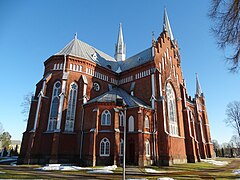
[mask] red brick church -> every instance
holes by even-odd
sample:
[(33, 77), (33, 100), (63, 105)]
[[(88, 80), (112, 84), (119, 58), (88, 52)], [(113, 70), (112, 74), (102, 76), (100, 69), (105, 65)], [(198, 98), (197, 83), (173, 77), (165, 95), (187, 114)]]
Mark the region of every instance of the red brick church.
[(205, 103), (205, 99), (200, 87), (198, 77), (196, 77), (196, 93), (194, 99), (188, 95), (182, 73), (178, 43), (174, 38), (165, 9), (164, 14), (163, 29), (156, 41), (153, 37), (151, 46), (131, 57), (126, 58), (126, 46), (124, 42), (121, 23), (115, 50), (115, 56), (113, 57), (80, 40), (75, 36), (73, 40), (57, 53), (53, 55), (44, 62), (45, 67), (43, 78), (37, 83), (35, 94), (32, 99), (28, 122), (26, 130), (23, 134), (22, 146), (19, 158), (19, 163), (41, 164), (48, 163), (72, 163), (91, 166), (121, 164), (123, 153), (123, 138), (124, 122), (126, 118), (126, 163), (142, 166), (154, 164), (161, 165), (169, 165), (179, 163), (196, 162), (202, 159), (213, 157), (213, 149), (211, 141), (210, 130)]

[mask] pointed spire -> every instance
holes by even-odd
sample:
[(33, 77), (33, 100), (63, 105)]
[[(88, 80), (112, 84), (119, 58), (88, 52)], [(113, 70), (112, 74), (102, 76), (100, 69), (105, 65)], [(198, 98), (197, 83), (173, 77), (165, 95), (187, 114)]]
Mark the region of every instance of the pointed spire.
[(164, 14), (163, 27), (163, 31), (167, 31), (168, 34), (171, 40), (173, 41), (174, 39), (171, 28), (170, 23), (168, 17), (166, 8), (164, 8)]
[(123, 40), (122, 25), (120, 22), (119, 29), (118, 38), (115, 51), (115, 59), (118, 61), (124, 61), (126, 58), (126, 46)]
[(77, 39), (77, 31), (74, 36), (74, 39)]
[(200, 96), (198, 97), (202, 96), (202, 92), (201, 88), (198, 77), (198, 75), (196, 72), (196, 95)]

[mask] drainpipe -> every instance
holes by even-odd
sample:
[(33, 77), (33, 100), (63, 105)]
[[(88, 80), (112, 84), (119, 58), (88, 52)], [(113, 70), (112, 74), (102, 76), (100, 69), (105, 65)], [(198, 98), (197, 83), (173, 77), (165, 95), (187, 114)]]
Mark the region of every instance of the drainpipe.
[(83, 139), (84, 131), (83, 133), (84, 119), (84, 107), (82, 104), (82, 116), (81, 129), (81, 133), (80, 146), (80, 159), (82, 159), (82, 153)]
[(152, 94), (152, 109), (154, 110), (153, 121), (153, 127), (154, 125), (153, 129), (154, 127), (153, 136), (153, 150), (154, 162), (156, 162), (156, 126), (155, 121), (156, 117), (155, 119), (156, 114), (155, 109), (155, 83), (154, 74), (155, 73), (151, 74), (151, 78)]

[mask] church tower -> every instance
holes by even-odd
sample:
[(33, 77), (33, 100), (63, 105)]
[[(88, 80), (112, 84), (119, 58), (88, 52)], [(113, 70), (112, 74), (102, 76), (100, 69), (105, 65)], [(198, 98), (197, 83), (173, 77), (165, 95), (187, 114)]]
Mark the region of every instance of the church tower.
[(123, 40), (122, 25), (120, 22), (118, 37), (117, 43), (115, 47), (115, 54), (114, 56), (117, 61), (125, 61), (126, 57), (126, 45)]

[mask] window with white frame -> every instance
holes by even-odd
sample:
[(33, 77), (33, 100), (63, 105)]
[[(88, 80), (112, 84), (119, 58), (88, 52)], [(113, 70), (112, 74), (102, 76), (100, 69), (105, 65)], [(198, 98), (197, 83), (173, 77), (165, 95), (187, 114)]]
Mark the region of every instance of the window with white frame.
[(172, 86), (169, 82), (166, 87), (167, 104), (168, 112), (169, 131), (170, 134), (172, 135), (176, 135), (180, 134), (178, 132), (178, 125), (177, 118), (176, 105), (175, 94)]
[(122, 126), (124, 125), (124, 113), (121, 111), (120, 110), (119, 117), (119, 125)]
[(121, 137), (120, 144), (120, 156), (123, 156), (124, 148), (124, 143), (122, 138)]
[(145, 128), (149, 128), (149, 119), (147, 115), (145, 116), (145, 120), (144, 124)]
[(134, 120), (133, 116), (130, 116), (128, 120), (128, 130), (129, 132), (133, 132), (134, 130)]
[(146, 156), (148, 156), (149, 157), (151, 153), (150, 152), (150, 144), (149, 140), (146, 140), (145, 145)]
[(111, 115), (109, 110), (105, 110), (102, 112), (101, 121), (101, 125), (111, 125)]
[(70, 67), (69, 67), (71, 71), (73, 68), (73, 64), (70, 64)]
[(107, 138), (103, 138), (100, 143), (100, 156), (109, 156), (110, 154), (110, 142)]
[(51, 105), (48, 124), (48, 131), (54, 131), (56, 129), (57, 119), (58, 110), (59, 102), (59, 95), (61, 91), (61, 83), (58, 81), (54, 83), (52, 95)]
[(69, 92), (68, 103), (68, 107), (66, 117), (65, 131), (69, 132), (73, 132), (74, 128), (75, 117), (76, 105), (77, 99), (78, 85), (74, 82), (72, 83), (71, 83)]

